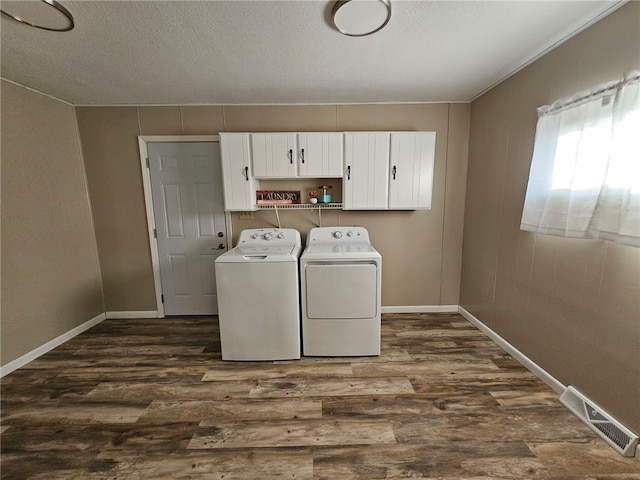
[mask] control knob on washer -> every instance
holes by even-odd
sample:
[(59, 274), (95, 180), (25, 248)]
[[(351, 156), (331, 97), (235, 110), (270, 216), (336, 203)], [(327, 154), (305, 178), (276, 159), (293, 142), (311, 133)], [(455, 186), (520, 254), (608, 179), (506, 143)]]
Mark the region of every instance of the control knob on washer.
[(284, 235), (282, 233), (278, 233), (276, 236), (276, 238), (280, 239), (284, 238)]
[(267, 241), (271, 240), (272, 236), (272, 234), (270, 233), (266, 233), (263, 235), (263, 239)]
[(338, 239), (342, 238), (342, 232), (338, 231), (334, 231), (336, 232), (333, 232), (333, 237), (337, 239)]

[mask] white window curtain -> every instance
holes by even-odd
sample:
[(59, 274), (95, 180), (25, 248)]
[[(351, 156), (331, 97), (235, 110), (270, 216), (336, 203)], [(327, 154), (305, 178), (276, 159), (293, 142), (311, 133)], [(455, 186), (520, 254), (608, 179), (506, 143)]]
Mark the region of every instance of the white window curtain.
[(568, 237), (600, 238), (640, 248), (640, 70), (635, 70), (624, 76), (624, 80), (601, 85), (593, 89), (539, 108), (534, 150), (521, 224), (521, 230)]

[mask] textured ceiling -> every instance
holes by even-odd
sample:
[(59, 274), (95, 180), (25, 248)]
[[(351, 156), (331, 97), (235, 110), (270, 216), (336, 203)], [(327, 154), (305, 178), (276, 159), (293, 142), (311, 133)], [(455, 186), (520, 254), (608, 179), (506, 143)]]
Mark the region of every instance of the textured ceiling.
[(329, 17), (334, 1), (309, 0), (305, 1), (93, 1), (59, 0), (75, 16), (76, 28), (65, 34), (30, 28), (3, 17), (1, 27), (1, 77), (77, 105), (168, 104), (262, 104), (469, 101), (544, 52), (623, 4), (618, 1), (422, 1), (392, 0), (392, 17), (386, 28), (369, 37), (344, 37), (330, 26)]

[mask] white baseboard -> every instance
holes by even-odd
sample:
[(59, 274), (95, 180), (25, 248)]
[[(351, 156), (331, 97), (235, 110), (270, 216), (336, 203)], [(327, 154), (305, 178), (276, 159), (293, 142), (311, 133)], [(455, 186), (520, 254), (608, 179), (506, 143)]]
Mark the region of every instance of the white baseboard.
[(158, 311), (114, 311), (110, 312), (106, 312), (106, 319), (134, 319), (155, 318), (159, 318)]
[(76, 336), (101, 322), (106, 319), (105, 313), (101, 313), (92, 319), (74, 328), (14, 360), (0, 367), (0, 378), (27, 364), (46, 353)]
[(459, 313), (475, 326), (489, 337), (508, 353), (518, 361), (526, 368), (539, 378), (551, 388), (559, 395), (565, 391), (566, 387), (554, 377), (508, 342), (462, 307), (459, 307)]
[(458, 313), (458, 305), (425, 305), (421, 306), (381, 306), (381, 313)]

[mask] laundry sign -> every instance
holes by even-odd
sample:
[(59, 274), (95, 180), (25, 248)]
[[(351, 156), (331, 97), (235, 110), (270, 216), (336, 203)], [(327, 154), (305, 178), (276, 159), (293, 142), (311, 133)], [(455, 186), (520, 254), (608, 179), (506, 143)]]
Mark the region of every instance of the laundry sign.
[(257, 205), (262, 205), (294, 204), (301, 204), (301, 198), (300, 191), (265, 190), (256, 190), (256, 195)]

